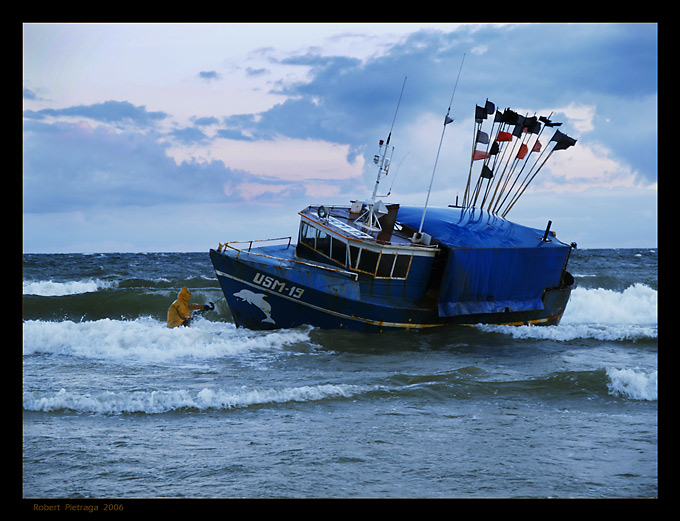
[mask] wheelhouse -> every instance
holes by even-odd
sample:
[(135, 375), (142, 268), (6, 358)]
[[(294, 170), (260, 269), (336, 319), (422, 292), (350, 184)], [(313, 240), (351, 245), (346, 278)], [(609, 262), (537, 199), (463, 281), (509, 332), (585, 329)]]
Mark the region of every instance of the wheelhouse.
[(329, 211), (324, 208), (318, 208), (316, 213), (309, 207), (301, 213), (297, 252), (299, 256), (355, 272), (378, 279), (387, 279), (406, 280), (416, 257), (433, 258), (437, 250), (436, 246), (413, 245), (406, 237), (408, 232), (402, 226), (394, 222), (387, 238), (385, 229), (375, 233), (363, 229), (352, 220), (346, 207), (332, 207)]

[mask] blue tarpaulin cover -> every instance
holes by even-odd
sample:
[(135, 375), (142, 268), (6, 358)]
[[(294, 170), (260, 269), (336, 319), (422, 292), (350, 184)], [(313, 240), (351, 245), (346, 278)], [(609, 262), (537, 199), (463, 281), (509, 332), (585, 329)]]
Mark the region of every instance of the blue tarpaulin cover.
[[(553, 238), (549, 243), (541, 240), (545, 231), (516, 224), (501, 217), (479, 209), (447, 208), (428, 208), (422, 230), (450, 250), (439, 292), (438, 305), (440, 316), (449, 316), (510, 311), (522, 311), (543, 309), (541, 297), (545, 289), (558, 286), (562, 272), (569, 256), (570, 246)], [(415, 207), (399, 207), (397, 221), (419, 230), (423, 209)]]

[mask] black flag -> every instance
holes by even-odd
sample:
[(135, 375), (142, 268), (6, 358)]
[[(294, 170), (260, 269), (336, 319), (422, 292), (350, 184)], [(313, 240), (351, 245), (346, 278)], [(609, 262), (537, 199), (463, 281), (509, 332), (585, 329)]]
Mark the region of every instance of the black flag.
[(554, 146), (553, 150), (563, 150), (568, 148), (576, 144), (577, 140), (576, 140), (557, 130), (554, 135), (550, 141), (555, 141), (556, 145)]
[(563, 125), (561, 124), (563, 123), (553, 122), (546, 117), (540, 116), (539, 119), (542, 123), (543, 122), (546, 127), (555, 127)]
[(507, 108), (503, 114), (503, 123), (512, 124), (512, 125), (516, 124), (518, 119), (520, 116), (515, 112), (508, 108)]
[(541, 125), (539, 120), (535, 116), (526, 119), (524, 125), (528, 132), (534, 134), (538, 134), (541, 129)]
[(524, 127), (523, 123), (521, 124), (516, 124), (512, 132), (512, 135), (519, 138), (520, 137), (521, 137)]
[(487, 113), (487, 114), (491, 114), (495, 111), (495, 107), (494, 103), (488, 100), (488, 99), (486, 100), (485, 109)]
[(476, 104), (475, 119), (477, 123), (481, 123), (482, 121), (483, 120), (487, 118), (487, 113), (485, 107), (481, 107), (477, 105)]
[(482, 178), (490, 179), (493, 177), (493, 173), (491, 169), (486, 165), (483, 165), (481, 175)]

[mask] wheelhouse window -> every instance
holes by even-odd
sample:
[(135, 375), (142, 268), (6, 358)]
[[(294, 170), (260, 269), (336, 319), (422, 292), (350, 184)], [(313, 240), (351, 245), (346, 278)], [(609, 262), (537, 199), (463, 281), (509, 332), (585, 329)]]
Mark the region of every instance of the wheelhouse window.
[(375, 274), (378, 260), (379, 256), (379, 253), (365, 248), (361, 250), (359, 258), (358, 270), (361, 271), (372, 274)]
[(317, 230), (316, 241), (316, 250), (320, 253), (327, 257), (330, 257), (331, 239), (329, 234), (322, 230)]
[(376, 276), (379, 277), (391, 277), (394, 263), (396, 256), (395, 254), (387, 254), (383, 252), (380, 257), (377, 269)]
[(300, 237), (299, 242), (307, 246), (316, 252), (332, 260), (341, 266), (346, 268), (347, 245), (341, 240), (333, 237), (325, 231), (316, 228), (303, 221), (300, 228)]
[(350, 269), (370, 274), (378, 278), (390, 278), (403, 279), (407, 278), (412, 258), (412, 254), (399, 254), (384, 252), (376, 252), (371, 250), (350, 245), (349, 250)]
[(403, 254), (381, 250), (376, 251), (371, 249), (348, 244), (344, 241), (331, 235), (327, 231), (313, 227), (305, 221), (301, 222), (299, 242), (319, 254), (331, 260), (340, 266), (371, 275), (377, 278), (407, 279), (413, 254)]
[(315, 241), (316, 237), (316, 229), (309, 225), (305, 222), (302, 222), (300, 232), (300, 242), (308, 246), (313, 249), (316, 249)]
[(398, 255), (397, 254), (391, 277), (396, 278), (406, 278), (408, 274), (412, 258), (412, 255)]
[(331, 239), (331, 258), (343, 266), (347, 265), (346, 264), (347, 250), (347, 244), (341, 240), (333, 237)]
[(361, 249), (357, 247), (352, 245), (349, 246), (350, 268), (353, 269), (357, 269), (358, 265), (358, 260)]

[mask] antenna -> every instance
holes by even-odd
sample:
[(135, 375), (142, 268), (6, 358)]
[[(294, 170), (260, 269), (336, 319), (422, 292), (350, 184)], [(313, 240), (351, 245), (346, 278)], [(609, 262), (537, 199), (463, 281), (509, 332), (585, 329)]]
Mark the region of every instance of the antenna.
[(405, 77), (402, 86), (398, 102), (388, 136), (385, 142), (380, 139), (379, 146), (379, 154), (374, 155), (374, 161), (378, 167), (378, 172), (376, 180), (367, 211), (354, 221), (359, 223), (365, 215), (365, 219), (362, 223), (365, 228), (372, 230), (381, 230), (378, 213), (384, 214), (386, 211), (384, 206), (380, 200), (376, 205), (376, 200), (378, 187), (381, 177), (388, 174), (391, 158), (386, 158), (392, 133), (403, 94), (407, 77)]
[(436, 169), (437, 164), (443, 140), (446, 127), (447, 124), (453, 122), (453, 119), (449, 117), (450, 110), (462, 69), (465, 57), (465, 53), (464, 53), (452, 94), (448, 109), (444, 121), (442, 133), (434, 165), (430, 183), (427, 194), (420, 225), (419, 230), (412, 239), (413, 242), (418, 242), (422, 236), (422, 230), (425, 216)]

